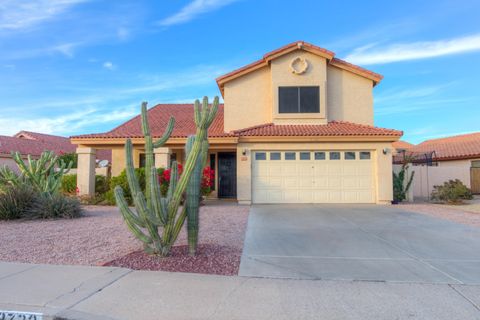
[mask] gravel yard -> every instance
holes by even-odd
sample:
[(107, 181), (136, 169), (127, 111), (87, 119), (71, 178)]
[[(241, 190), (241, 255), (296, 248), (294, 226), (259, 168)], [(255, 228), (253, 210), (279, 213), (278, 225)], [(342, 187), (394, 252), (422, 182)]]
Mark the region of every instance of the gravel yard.
[[(69, 220), (19, 221), (8, 221), (0, 222), (0, 260), (5, 261), (47, 264), (91, 265), (104, 265), (116, 260), (116, 265), (124, 265), (130, 263), (134, 268), (136, 263), (139, 269), (149, 267), (143, 262), (133, 262), (127, 257), (137, 257), (142, 249), (140, 242), (133, 237), (125, 225), (117, 207), (85, 206), (85, 217)], [(214, 203), (201, 207), (200, 216), (200, 260), (212, 263), (222, 263), (226, 264), (224, 274), (230, 274), (237, 269), (242, 249), (249, 209), (249, 206), (239, 206), (232, 204)], [(176, 248), (167, 269), (175, 272), (171, 266), (180, 262), (178, 256), (186, 242), (186, 234), (183, 230), (176, 244), (180, 248)], [(199, 272), (209, 271), (211, 269), (199, 267)]]
[(429, 203), (402, 203), (398, 206), (405, 210), (429, 215), (435, 217), (448, 220), (454, 222), (465, 224), (473, 226), (480, 227), (480, 212), (475, 212), (474, 209), (478, 204), (454, 205), (433, 204)]

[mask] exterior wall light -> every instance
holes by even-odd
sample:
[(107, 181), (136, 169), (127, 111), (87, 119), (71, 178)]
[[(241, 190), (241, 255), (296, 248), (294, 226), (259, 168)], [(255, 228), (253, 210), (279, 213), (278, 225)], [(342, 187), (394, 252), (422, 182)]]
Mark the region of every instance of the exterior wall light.
[(391, 151), (389, 148), (384, 148), (383, 150), (383, 154), (386, 155), (392, 152)]
[(247, 155), (247, 149), (243, 149), (242, 151), (242, 155), (245, 156)]

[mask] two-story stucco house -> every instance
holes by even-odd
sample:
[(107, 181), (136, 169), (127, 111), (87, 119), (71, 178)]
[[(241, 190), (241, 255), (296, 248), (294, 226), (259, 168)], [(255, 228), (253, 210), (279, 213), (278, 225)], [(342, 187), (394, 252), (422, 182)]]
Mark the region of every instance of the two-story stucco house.
[[(334, 57), (334, 53), (301, 40), (266, 54), (259, 60), (218, 78), (217, 82), (224, 101), (209, 132), (210, 150), (210, 165), (216, 172), (214, 195), (220, 198), (232, 198), (244, 203), (387, 203), (392, 200), (392, 143), (401, 137), (402, 131), (374, 127), (373, 88), (381, 81), (382, 76)], [(141, 167), (143, 142), (139, 116), (108, 132), (71, 137), (73, 143), (78, 145), (79, 163), (78, 187), (82, 194), (93, 193), (93, 172), (95, 149), (112, 149), (112, 175), (119, 174), (125, 167), (124, 144), (126, 138), (132, 138), (135, 148), (135, 164)], [(149, 110), (150, 125), (154, 136), (161, 136), (170, 116), (176, 117), (176, 124), (172, 135), (164, 147), (155, 150), (156, 166), (167, 166), (172, 158), (182, 163), (184, 155), (183, 148), (187, 136), (194, 133), (193, 104), (159, 104)]]

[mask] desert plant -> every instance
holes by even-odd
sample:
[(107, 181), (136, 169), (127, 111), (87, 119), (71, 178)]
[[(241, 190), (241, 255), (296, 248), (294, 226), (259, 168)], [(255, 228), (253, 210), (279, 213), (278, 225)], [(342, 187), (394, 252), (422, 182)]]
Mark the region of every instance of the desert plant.
[(67, 174), (62, 177), (60, 191), (66, 194), (76, 195), (77, 179), (77, 175), (75, 174)]
[[(116, 205), (115, 196), (115, 191), (114, 191), (117, 186), (121, 187), (124, 193), (124, 197), (129, 205), (133, 205), (133, 201), (129, 186), (127, 177), (126, 170), (122, 170), (122, 171), (118, 176), (114, 176), (109, 179), (109, 190), (106, 192), (105, 197), (106, 202), (109, 204)], [(135, 168), (135, 174), (139, 182), (141, 190), (145, 191), (145, 168)]]
[(458, 179), (454, 180), (450, 180), (443, 183), (445, 184), (438, 186), (434, 186), (434, 189), (431, 195), (431, 199), (437, 201), (443, 201), (449, 203), (461, 203), (465, 200), (470, 200), (474, 198), (470, 189), (464, 185), (462, 181)]
[(78, 166), (78, 154), (77, 154), (74, 152), (70, 153), (61, 153), (58, 158), (58, 161), (65, 161), (63, 162), (68, 163), (72, 162), (72, 168), (77, 168)]
[(408, 170), (409, 166), (406, 160), (402, 165), (401, 170), (397, 173), (393, 172), (393, 196), (394, 200), (400, 202), (406, 199), (406, 195), (412, 184), (415, 172), (412, 172), (408, 178)]
[(9, 186), (4, 189), (0, 194), (0, 220), (9, 220), (22, 218), (26, 216), (33, 206), (39, 194), (33, 190), (33, 188), (25, 184), (21, 184), (17, 186)]
[(82, 216), (82, 211), (80, 203), (78, 199), (70, 197), (66, 197), (59, 193), (53, 194), (43, 193), (38, 196), (34, 202), (32, 207), (24, 214), (24, 217), (30, 219), (45, 219), (68, 218), (76, 218)]
[(29, 154), (26, 164), (18, 152), (12, 153), (12, 156), (18, 167), (26, 183), (32, 186), (36, 191), (52, 194), (57, 193), (60, 187), (62, 176), (69, 171), (73, 163), (71, 162), (67, 164), (63, 161), (58, 161), (58, 157), (51, 151), (46, 151), (41, 154), (40, 158), (36, 160), (32, 159)]
[(173, 161), (169, 187), (166, 198), (161, 196), (160, 185), (157, 170), (153, 165), (153, 148), (161, 147), (169, 139), (174, 126), (174, 119), (171, 118), (164, 134), (158, 141), (154, 142), (150, 133), (146, 103), (142, 104), (141, 114), (142, 120), (142, 129), (145, 140), (145, 162), (146, 182), (145, 195), (141, 190), (138, 180), (135, 175), (133, 165), (132, 150), (133, 146), (131, 140), (127, 139), (125, 148), (126, 158), (127, 175), (129, 186), (135, 206), (136, 212), (132, 211), (128, 206), (121, 187), (115, 187), (116, 201), (127, 225), (135, 236), (144, 243), (145, 251), (149, 253), (158, 254), (162, 256), (168, 255), (185, 221), (186, 215), (186, 207), (180, 208), (181, 200), (202, 151), (203, 137), (207, 137), (207, 131), (214, 119), (218, 108), (218, 97), (215, 98), (212, 106), (208, 106), (208, 98), (205, 97), (201, 110), (199, 100), (195, 102), (194, 109), (197, 139), (193, 142), (186, 160), (182, 176), (177, 180), (177, 164)]
[(19, 185), (22, 181), (21, 176), (19, 175), (15, 172), (9, 167), (5, 165), (0, 167), (0, 190), (9, 186), (15, 186)]

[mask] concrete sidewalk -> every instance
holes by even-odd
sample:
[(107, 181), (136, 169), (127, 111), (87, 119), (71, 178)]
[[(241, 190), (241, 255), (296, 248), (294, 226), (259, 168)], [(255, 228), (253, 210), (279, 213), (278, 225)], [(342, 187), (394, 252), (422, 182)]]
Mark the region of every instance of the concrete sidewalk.
[(480, 319), (480, 286), (411, 283), (269, 279), (199, 275), (194, 274), (136, 271), (119, 268), (20, 264), (14, 263), (0, 263), (0, 309), (45, 313), (44, 319), (192, 319), (405, 319), (434, 319), (439, 320)]

